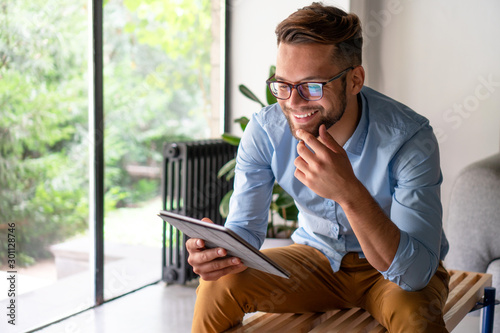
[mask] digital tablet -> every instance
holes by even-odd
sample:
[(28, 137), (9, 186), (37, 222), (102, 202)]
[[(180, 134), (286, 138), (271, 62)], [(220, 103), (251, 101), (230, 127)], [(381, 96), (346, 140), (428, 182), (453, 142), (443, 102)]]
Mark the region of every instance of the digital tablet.
[(285, 278), (289, 278), (290, 273), (269, 258), (231, 230), (222, 226), (166, 211), (162, 211), (158, 214), (162, 219), (192, 238), (199, 238), (205, 240), (205, 248), (213, 248), (220, 247), (226, 249), (228, 256), (237, 257), (248, 267), (256, 269)]

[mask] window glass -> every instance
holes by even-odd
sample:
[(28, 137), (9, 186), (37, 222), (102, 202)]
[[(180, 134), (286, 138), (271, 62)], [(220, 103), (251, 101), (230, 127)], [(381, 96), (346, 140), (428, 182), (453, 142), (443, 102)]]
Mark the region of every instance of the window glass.
[(109, 0), (104, 6), (104, 61), (105, 169), (105, 270), (104, 297), (109, 299), (161, 278), (161, 257), (162, 223), (157, 215), (162, 206), (160, 197), (161, 183), (162, 147), (167, 142), (204, 139), (211, 136), (210, 123), (211, 112), (210, 93), (210, 49), (212, 41), (211, 23), (212, 25), (210, 0), (188, 0), (184, 1), (166, 0)]
[(1, 332), (25, 331), (92, 305), (88, 264), (89, 241), (78, 241), (88, 230), (88, 157), (88, 97), (87, 64), (88, 16), (86, 0), (18, 0), (1, 2), (0, 8), (0, 305), (2, 309)]

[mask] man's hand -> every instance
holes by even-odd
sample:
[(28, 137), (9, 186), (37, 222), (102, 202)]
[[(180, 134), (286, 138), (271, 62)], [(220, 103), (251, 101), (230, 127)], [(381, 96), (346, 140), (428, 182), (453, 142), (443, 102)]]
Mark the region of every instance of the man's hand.
[[(295, 134), (304, 141), (299, 142), (297, 149), (299, 155), (294, 162), (296, 168), (295, 177), (305, 185), (321, 197), (330, 199), (342, 204), (349, 201), (348, 197), (350, 190), (361, 184), (356, 177), (354, 173), (346, 152), (335, 140), (328, 132), (325, 125), (321, 125), (319, 131), (320, 135), (318, 139), (308, 132), (299, 129)], [(307, 147), (308, 145), (314, 152)]]
[[(189, 252), (188, 263), (193, 267), (193, 271), (206, 281), (214, 281), (225, 275), (237, 273), (244, 271), (247, 267), (243, 264), (239, 258), (231, 257), (226, 257), (227, 251), (222, 248), (206, 249), (204, 241), (201, 239), (191, 238), (186, 243), (187, 252)], [(203, 221), (213, 223), (210, 219), (204, 218)]]

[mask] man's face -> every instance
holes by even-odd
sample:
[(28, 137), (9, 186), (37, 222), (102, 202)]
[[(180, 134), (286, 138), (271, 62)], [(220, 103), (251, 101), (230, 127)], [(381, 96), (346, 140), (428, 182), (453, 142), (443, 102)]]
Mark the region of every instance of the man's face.
[[(342, 116), (346, 108), (346, 73), (342, 77), (323, 86), (323, 98), (318, 101), (308, 101), (302, 98), (294, 88), (289, 99), (278, 101), (288, 121), (291, 131), (294, 136), (297, 129), (302, 129), (318, 137), (320, 124), (325, 124), (327, 129), (334, 125)], [(333, 64), (332, 57), (333, 45), (309, 44), (289, 44), (281, 43), (278, 48), (278, 52), (275, 79), (281, 81), (294, 84), (305, 82), (326, 82), (344, 69)]]

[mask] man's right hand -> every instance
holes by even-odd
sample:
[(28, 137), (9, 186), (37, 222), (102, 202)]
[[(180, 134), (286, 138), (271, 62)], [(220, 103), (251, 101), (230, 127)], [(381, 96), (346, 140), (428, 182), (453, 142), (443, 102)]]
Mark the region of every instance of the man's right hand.
[[(220, 248), (206, 249), (204, 241), (202, 239), (192, 238), (186, 241), (186, 248), (189, 253), (188, 262), (193, 268), (194, 273), (198, 274), (203, 279), (207, 281), (214, 281), (225, 275), (238, 273), (243, 271), (248, 267), (243, 264), (239, 258), (233, 257), (226, 257), (227, 253), (226, 249)], [(202, 221), (214, 223), (206, 218)]]

